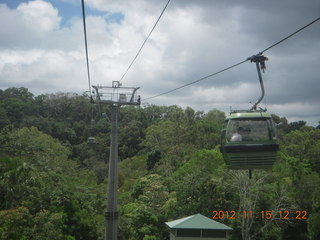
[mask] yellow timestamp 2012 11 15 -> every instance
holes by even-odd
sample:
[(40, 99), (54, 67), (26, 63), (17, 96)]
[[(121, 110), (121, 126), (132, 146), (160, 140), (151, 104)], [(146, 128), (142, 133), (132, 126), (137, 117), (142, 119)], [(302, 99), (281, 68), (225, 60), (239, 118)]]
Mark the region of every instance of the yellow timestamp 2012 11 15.
[(251, 211), (252, 210), (246, 211), (241, 211), (229, 210), (225, 211), (221, 210), (215, 210), (211, 213), (213, 213), (212, 219), (233, 219), (242, 218), (247, 219), (245, 218), (254, 219), (264, 219), (268, 220), (275, 219), (300, 220), (304, 220), (308, 219), (308, 214), (306, 210), (301, 210), (291, 211), (285, 210), (277, 211), (265, 210), (257, 212)]

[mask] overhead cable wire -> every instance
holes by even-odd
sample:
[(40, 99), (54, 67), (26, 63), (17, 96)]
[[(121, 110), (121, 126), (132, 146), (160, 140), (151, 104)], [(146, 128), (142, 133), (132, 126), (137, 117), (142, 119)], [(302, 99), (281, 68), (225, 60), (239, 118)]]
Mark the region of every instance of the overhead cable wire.
[(245, 60), (225, 68), (221, 70), (206, 76), (194, 81), (168, 91), (161, 93), (157, 95), (153, 96), (143, 99), (141, 100), (143, 101), (151, 99), (164, 95), (168, 94), (183, 88), (194, 84), (214, 76), (238, 66), (250, 60), (255, 56), (260, 55), (281, 43), (287, 40), (301, 31), (313, 24), (319, 20), (320, 20), (320, 17), (319, 17), (314, 20), (306, 25), (302, 27), (293, 33), (284, 38), (277, 42), (273, 44), (269, 47), (261, 51), (257, 54), (252, 56), (253, 57), (249, 57)]
[(226, 71), (230, 69), (238, 66), (244, 63), (250, 59), (245, 59), (247, 60), (242, 61), (231, 66), (225, 68), (221, 70), (206, 76), (201, 78), (197, 80), (181, 86), (168, 91), (154, 96), (143, 99), (143, 101), (158, 97), (164, 95), (168, 94), (175, 91), (191, 85), (199, 82), (216, 75)]
[(144, 41), (137, 53), (128, 67), (120, 79), (119, 82), (121, 82), (126, 75), (129, 70), (139, 55), (142, 49), (151, 35), (161, 18), (165, 11), (170, 1), (171, 0), (168, 0), (160, 15), (155, 23), (147, 37)]
[(90, 96), (90, 100), (92, 101), (91, 85), (90, 72), (89, 63), (88, 50), (87, 37), (86, 26), (85, 13), (85, 9), (84, 0), (82, 0), (82, 11), (83, 23), (84, 33), (85, 45), (86, 61), (87, 73), (88, 81)]
[(298, 33), (311, 25), (320, 20), (320, 17), (317, 18), (311, 22), (304, 26), (299, 29), (286, 37), (279, 41), (267, 48), (260, 52), (259, 55), (261, 52), (261, 54), (269, 50), (279, 44), (285, 41)]

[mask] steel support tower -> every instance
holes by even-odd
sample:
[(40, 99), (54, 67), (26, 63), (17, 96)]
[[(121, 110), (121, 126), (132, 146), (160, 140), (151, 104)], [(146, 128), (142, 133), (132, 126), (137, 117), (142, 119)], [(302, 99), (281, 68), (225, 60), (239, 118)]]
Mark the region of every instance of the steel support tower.
[(111, 105), (111, 138), (109, 160), (108, 188), (107, 199), (107, 209), (105, 213), (106, 226), (105, 229), (105, 240), (117, 240), (118, 232), (118, 216), (119, 218), (117, 198), (118, 182), (118, 123), (119, 109), (121, 105), (140, 105), (140, 96), (137, 96), (136, 93), (139, 87), (122, 87), (120, 81), (112, 81), (112, 87), (96, 86), (92, 86), (95, 90), (95, 97), (94, 101), (95, 103)]

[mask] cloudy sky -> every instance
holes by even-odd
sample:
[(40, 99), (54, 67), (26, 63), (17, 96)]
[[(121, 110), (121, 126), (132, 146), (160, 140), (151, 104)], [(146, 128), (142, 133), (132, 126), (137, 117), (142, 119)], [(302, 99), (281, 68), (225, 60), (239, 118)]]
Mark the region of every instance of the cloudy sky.
[[(160, 21), (132, 67), (122, 81), (123, 86), (139, 86), (141, 98), (145, 99), (159, 94), (196, 80), (239, 62), (267, 48), (320, 16), (320, 0), (277, 0), (263, 1), (249, 0), (245, 1), (231, 0), (172, 0)], [(9, 87), (25, 87), (35, 94), (62, 92), (73, 92), (82, 93), (88, 90), (85, 57), (81, 5), (81, 0), (0, 0), (0, 88), (5, 89)], [(85, 0), (87, 17), (87, 32), (92, 85), (111, 85), (112, 81), (118, 81), (125, 71), (153, 26), (168, 0)], [(267, 107), (268, 111), (287, 118), (291, 121), (305, 120), (310, 125), (316, 125), (320, 119), (320, 40), (320, 21), (317, 22), (286, 41), (265, 52), (269, 58), (266, 71), (263, 75), (266, 92), (266, 96), (260, 106)], [(189, 106), (197, 110), (207, 111), (216, 108), (227, 113), (231, 107), (235, 109), (248, 109), (261, 95), (255, 63), (246, 62), (235, 68), (178, 91), (142, 102), (151, 104)]]

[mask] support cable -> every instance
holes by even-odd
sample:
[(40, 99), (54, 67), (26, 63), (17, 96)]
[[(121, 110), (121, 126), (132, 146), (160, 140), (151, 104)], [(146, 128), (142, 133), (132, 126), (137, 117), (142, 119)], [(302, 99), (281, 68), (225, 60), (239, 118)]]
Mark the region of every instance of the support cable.
[(311, 25), (320, 20), (320, 17), (317, 18), (311, 22), (304, 26), (299, 29), (286, 37), (279, 41), (267, 48), (260, 52), (259, 55), (260, 55), (274, 47), (290, 38), (298, 33)]
[(164, 95), (168, 94), (175, 91), (191, 85), (197, 83), (206, 79), (213, 76), (217, 75), (230, 69), (240, 65), (244, 63), (250, 59), (246, 59), (246, 60), (240, 62), (228, 67), (216, 72), (201, 78), (197, 80), (181, 86), (168, 91), (154, 96), (143, 99), (143, 101), (151, 99)]
[(212, 74), (206, 76), (194, 81), (189, 83), (173, 89), (159, 94), (154, 96), (152, 96), (141, 100), (143, 101), (151, 99), (164, 95), (168, 94), (183, 88), (194, 84), (204, 80), (210, 77), (212, 77), (230, 69), (240, 65), (250, 60), (250, 61), (254, 58), (261, 55), (265, 52), (276, 46), (281, 43), (287, 40), (298, 33), (316, 22), (320, 20), (320, 17), (319, 17), (314, 20), (296, 31), (279, 41), (275, 43), (269, 47), (265, 49), (257, 54), (247, 58), (247, 59), (231, 66), (223, 69)]
[(151, 30), (147, 37), (144, 41), (137, 53), (128, 67), (120, 79), (119, 82), (121, 82), (126, 75), (129, 70), (139, 55), (142, 49), (149, 38), (154, 30), (156, 26), (161, 18), (167, 7), (170, 1), (171, 0), (168, 0), (165, 6), (157, 20)]
[(85, 45), (86, 61), (87, 72), (88, 82), (90, 97), (90, 101), (93, 102), (92, 94), (91, 89), (91, 85), (90, 72), (89, 63), (88, 50), (87, 37), (86, 26), (85, 13), (85, 9), (84, 0), (81, 0), (82, 4), (82, 11), (83, 23), (84, 33)]

